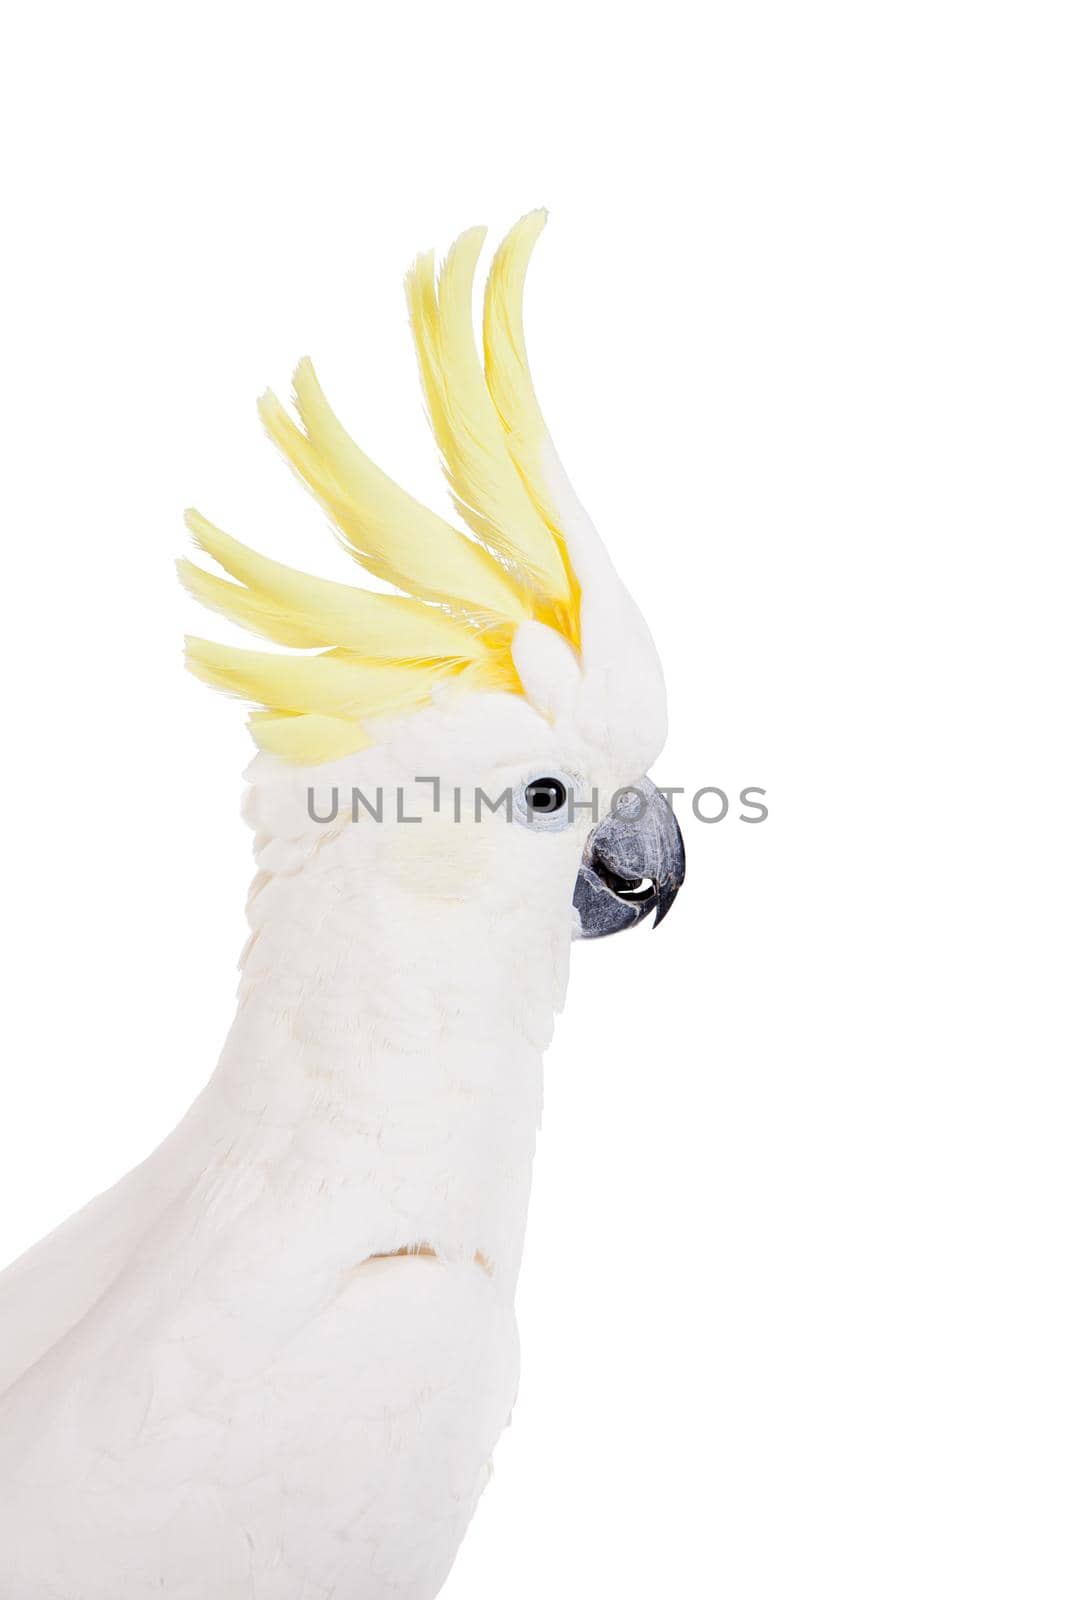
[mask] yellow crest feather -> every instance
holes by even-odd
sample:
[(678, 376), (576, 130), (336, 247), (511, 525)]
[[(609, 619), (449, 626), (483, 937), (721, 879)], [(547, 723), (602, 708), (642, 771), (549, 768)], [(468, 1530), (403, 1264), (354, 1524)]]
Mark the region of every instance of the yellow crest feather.
[(513, 460), (478, 357), (472, 321), (473, 279), (486, 230), (475, 228), (462, 235), (449, 252), (435, 286), (433, 256), (420, 255), (407, 278), (410, 315), (431, 424), (441, 452), (456, 508), (473, 532), (519, 574), (525, 586), (552, 602), (566, 605), (570, 598), (570, 579), (555, 536), (542, 519), (525, 490)]
[[(179, 563), (180, 579), (198, 600), (251, 630), (280, 643), (312, 648), (336, 645), (367, 656), (398, 660), (419, 660), (436, 657), (477, 660), (492, 653), (489, 635), (438, 607), (402, 596), (378, 593), (311, 576), (265, 558), (212, 525), (196, 511), (188, 511), (185, 520), (199, 547), (213, 558), (238, 584), (226, 583), (185, 560)], [(283, 630), (301, 637), (283, 637)]]
[(357, 725), (343, 719), (321, 715), (255, 711), (250, 714), (249, 725), (259, 747), (300, 766), (314, 766), (355, 753), (372, 742), (369, 736)]
[(501, 243), (491, 265), (484, 300), (483, 335), (486, 382), (503, 426), (507, 448), (531, 497), (550, 526), (555, 526), (555, 513), (543, 479), (542, 458), (547, 429), (533, 386), (527, 357), (522, 309), (525, 280), (533, 250), (548, 218), (544, 210), (529, 213), (516, 224)]
[(293, 377), (295, 401), (305, 432), (296, 426), (270, 390), (259, 401), (260, 416), (271, 438), (331, 517), (350, 550), (369, 572), (422, 599), (460, 606), (474, 613), (517, 622), (530, 614), (530, 603), (491, 556), (401, 489), (363, 453), (338, 422), (324, 396), (309, 359), (300, 361)]
[(310, 766), (354, 752), (369, 743), (366, 719), (428, 705), (436, 685), (522, 693), (509, 648), (517, 624), (530, 617), (546, 622), (578, 646), (580, 598), (565, 544), (540, 481), (540, 456), (546, 434), (529, 376), (521, 320), (521, 295), (529, 254), (545, 218), (534, 212), (507, 235), (489, 271), (484, 316), (485, 368), (479, 360), (472, 321), (473, 280), (485, 230), (469, 230), (454, 244), (436, 280), (432, 255), (419, 257), (407, 278), (409, 309), (429, 415), (457, 510), (479, 542), (472, 540), (410, 496), (362, 452), (333, 414), (309, 360), (299, 362), (293, 380), (296, 423), (269, 390), (258, 403), (264, 427), (294, 470), (329, 514), (349, 552), (370, 572), (406, 593), (380, 594), (312, 576), (267, 559), (190, 511), (186, 520), (196, 542), (229, 576), (223, 579), (182, 558), (178, 576), (196, 600), (276, 644), (321, 652), (302, 656), (238, 649), (194, 638), (187, 641), (187, 664), (196, 677), (263, 707), (249, 718), (257, 744), (291, 761)]

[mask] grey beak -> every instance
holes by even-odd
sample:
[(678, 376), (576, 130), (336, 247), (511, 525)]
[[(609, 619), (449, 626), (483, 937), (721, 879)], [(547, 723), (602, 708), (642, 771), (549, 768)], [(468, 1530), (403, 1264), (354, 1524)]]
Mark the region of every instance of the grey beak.
[(580, 925), (574, 938), (599, 938), (634, 926), (655, 910), (657, 927), (669, 910), (685, 877), (685, 850), (680, 828), (671, 807), (647, 777), (621, 796), (616, 808), (589, 834), (573, 896)]

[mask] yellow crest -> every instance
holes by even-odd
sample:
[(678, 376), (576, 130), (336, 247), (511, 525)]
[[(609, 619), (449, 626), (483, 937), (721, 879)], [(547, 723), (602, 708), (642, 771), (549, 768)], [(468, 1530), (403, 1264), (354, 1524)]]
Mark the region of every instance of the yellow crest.
[(299, 363), (293, 380), (296, 423), (269, 390), (258, 405), (267, 432), (333, 521), (344, 546), (367, 570), (405, 593), (390, 595), (320, 579), (261, 557), (190, 510), (185, 519), (199, 547), (229, 575), (223, 579), (183, 559), (178, 574), (195, 598), (274, 643), (316, 652), (303, 656), (240, 649), (189, 638), (186, 664), (202, 680), (258, 704), (249, 724), (259, 746), (300, 764), (319, 764), (367, 746), (366, 718), (428, 704), (435, 684), (444, 679), (472, 688), (522, 692), (510, 652), (515, 628), (528, 617), (547, 623), (578, 648), (580, 591), (541, 472), (547, 433), (530, 378), (522, 326), (522, 295), (527, 266), (546, 214), (538, 211), (522, 219), (502, 243), (492, 262), (485, 293), (482, 357), (478, 351), (472, 316), (473, 278), (485, 230), (463, 233), (436, 274), (432, 254), (419, 256), (407, 277), (408, 304), (428, 411), (456, 509), (473, 539), (410, 497), (359, 449), (330, 409), (309, 360)]

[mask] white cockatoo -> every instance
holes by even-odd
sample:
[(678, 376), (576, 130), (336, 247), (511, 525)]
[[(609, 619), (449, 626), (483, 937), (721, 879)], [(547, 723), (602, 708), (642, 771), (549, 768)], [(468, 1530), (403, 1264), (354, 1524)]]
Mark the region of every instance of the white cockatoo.
[(436, 273), (432, 256), (419, 257), (407, 279), (411, 318), (430, 418), (465, 535), (405, 494), (344, 433), (307, 361), (294, 374), (296, 422), (269, 392), (260, 404), (267, 432), (332, 519), (351, 555), (403, 595), (327, 583), (264, 558), (190, 512), (194, 539), (229, 577), (182, 562), (182, 579), (199, 600), (298, 655), (189, 641), (188, 664), (201, 679), (257, 703), (247, 805), (257, 860), (236, 1018), (214, 1076), (180, 1125), (151, 1158), (0, 1275), (0, 1598), (8, 1600), (420, 1600), (441, 1589), (479, 1496), (516, 1393), (518, 1354), (513, 1305), (542, 1099), (542, 1057), (564, 995), (571, 938), (607, 934), (668, 910), (685, 872), (681, 837), (670, 808), (645, 776), (665, 740), (665, 692), (654, 644), (559, 465), (530, 383), (521, 320), (522, 285), (543, 214), (520, 221), (493, 258), (485, 293), (483, 361), (472, 326), (472, 286), (483, 230), (463, 234)]

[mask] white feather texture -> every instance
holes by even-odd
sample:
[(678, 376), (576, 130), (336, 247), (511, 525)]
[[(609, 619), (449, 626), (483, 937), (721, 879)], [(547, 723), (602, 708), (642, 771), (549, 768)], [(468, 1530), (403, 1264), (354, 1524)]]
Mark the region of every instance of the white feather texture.
[[(576, 510), (560, 501), (561, 549), (582, 542), (581, 655), (555, 627), (528, 618), (516, 626), (510, 691), (479, 691), (443, 675), (419, 710), (397, 705), (360, 723), (367, 747), (306, 769), (266, 752), (252, 764), (246, 810), (257, 852), (237, 1015), (213, 1079), (169, 1140), (144, 1164), (0, 1277), (0, 1595), (9, 1600), (428, 1600), (440, 1590), (490, 1470), (491, 1452), (511, 1413), (519, 1371), (513, 1306), (542, 1100), (542, 1059), (567, 985), (573, 888), (591, 819), (549, 830), (510, 824), (502, 813), (478, 812), (477, 790), (494, 797), (553, 770), (604, 796), (642, 776), (663, 742), (663, 680), (643, 623)], [(297, 576), (227, 544), (230, 566), (251, 572), (266, 598), (292, 590)], [(382, 822), (350, 818), (352, 788), (383, 797)], [(306, 592), (302, 615), (326, 618), (341, 601), (327, 589)], [(555, 543), (536, 546), (561, 584)], [(499, 461), (501, 506), (517, 491)], [(380, 625), (409, 626), (407, 609)]]

